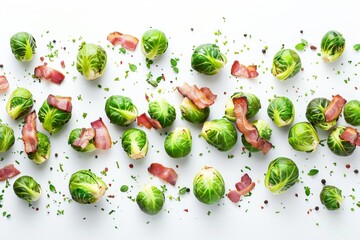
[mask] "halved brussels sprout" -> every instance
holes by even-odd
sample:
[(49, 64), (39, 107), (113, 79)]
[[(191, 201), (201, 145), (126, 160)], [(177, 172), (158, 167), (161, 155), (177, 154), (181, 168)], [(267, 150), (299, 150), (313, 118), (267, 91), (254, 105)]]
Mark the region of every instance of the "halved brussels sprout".
[(15, 137), (14, 132), (12, 128), (6, 125), (0, 123), (0, 152), (4, 152), (8, 150), (13, 146), (15, 141)]
[(7, 102), (6, 106), (6, 110), (10, 117), (15, 120), (29, 113), (33, 106), (34, 100), (33, 102), (33, 97), (30, 91), (24, 88), (18, 88), (12, 92)]
[(238, 135), (237, 136), (237, 131), (233, 124), (227, 120), (223, 118), (221, 119), (213, 119), (215, 120), (205, 122), (202, 129), (201, 135), (207, 142), (208, 143), (216, 148), (221, 151), (227, 151), (234, 147), (237, 141)]
[[(272, 133), (272, 130), (267, 122), (263, 120), (255, 120), (253, 123), (253, 124), (256, 128), (259, 134), (259, 138), (262, 138), (268, 141), (269, 141)], [(244, 134), (242, 134), (241, 139), (242, 142), (244, 147), (250, 152), (259, 152), (259, 150), (258, 148), (254, 148), (245, 138)]]
[(118, 95), (113, 95), (107, 99), (105, 106), (105, 111), (107, 116), (110, 120), (111, 123), (121, 126), (129, 126), (132, 122), (136, 120), (138, 113), (137, 107), (133, 104), (131, 99), (127, 97)]
[(279, 96), (277, 97), (276, 97), (271, 100), (267, 109), (267, 113), (269, 117), (278, 127), (282, 127), (290, 125), (294, 121), (295, 115), (295, 108), (291, 100), (288, 98), (284, 96)]
[(225, 183), (223, 178), (219, 171), (212, 167), (205, 166), (197, 173), (194, 179), (193, 184), (193, 191), (196, 198), (201, 202), (205, 204), (210, 204), (208, 205), (214, 204), (218, 202), (223, 198), (225, 191)]
[(191, 151), (192, 143), (192, 138), (191, 133), (189, 129), (184, 127), (177, 127), (177, 128), (168, 134), (166, 138), (165, 137), (164, 146), (165, 150), (168, 155), (173, 158), (179, 158), (187, 156)]
[(283, 157), (279, 157), (270, 162), (265, 178), (265, 187), (269, 189), (272, 193), (276, 194), (280, 194), (284, 192), (291, 187), (298, 181), (299, 175), (299, 170), (295, 162), (289, 158)]
[(227, 59), (225, 55), (220, 52), (220, 48), (215, 44), (202, 44), (195, 48), (191, 58), (191, 65), (193, 69), (200, 73), (207, 75), (213, 75), (219, 72), (227, 62)]
[(26, 32), (19, 32), (15, 34), (10, 38), (10, 44), (12, 52), (17, 60), (22, 61), (28, 61), (32, 60), (33, 56), (34, 53), (35, 55), (36, 43), (35, 38), (30, 34)]
[(157, 120), (161, 125), (163, 129), (172, 125), (176, 118), (176, 111), (174, 107), (168, 102), (163, 98), (161, 100), (155, 101), (150, 102), (149, 105), (148, 112), (151, 118)]
[(273, 60), (271, 72), (277, 79), (283, 81), (287, 79), (295, 76), (300, 70), (302, 65), (301, 60), (299, 56), (294, 50), (290, 49), (282, 49), (274, 56)]
[(336, 31), (328, 31), (324, 36), (322, 39), (321, 44), (321, 52), (323, 61), (327, 63), (329, 62), (333, 62), (339, 58), (341, 56), (345, 49), (345, 40), (341, 33), (340, 33)]
[(88, 141), (90, 142), (83, 148), (78, 146), (73, 145), (76, 139), (79, 139), (81, 134), (83, 130), (82, 128), (77, 128), (75, 129), (74, 129), (70, 132), (68, 140), (68, 144), (75, 150), (79, 152), (91, 152), (96, 150), (95, 144), (95, 140), (94, 138)]
[(152, 29), (147, 31), (143, 34), (141, 41), (141, 48), (143, 53), (145, 57), (151, 60), (155, 59), (156, 58), (166, 52), (168, 45), (168, 41), (164, 32), (161, 31), (156, 29)]
[(307, 106), (306, 111), (306, 117), (309, 122), (314, 125), (324, 130), (328, 130), (337, 124), (337, 119), (329, 122), (326, 122), (324, 111), (331, 101), (325, 98), (316, 98), (312, 100), (311, 100)]
[(42, 190), (40, 184), (39, 184), (30, 176), (21, 176), (15, 181), (13, 185), (13, 189), (15, 193), (19, 198), (24, 200), (28, 202), (32, 202), (36, 201), (40, 198)]
[(147, 185), (137, 194), (136, 201), (140, 209), (145, 213), (151, 215), (155, 215), (159, 213), (164, 205), (165, 199), (163, 192), (156, 187), (154, 186)]
[(28, 158), (32, 160), (34, 163), (38, 164), (38, 165), (43, 163), (44, 162), (49, 159), (50, 155), (50, 149), (51, 147), (49, 139), (47, 135), (41, 132), (37, 131), (38, 143), (37, 147), (37, 151), (33, 153), (28, 154)]
[(48, 103), (48, 99), (47, 101), (46, 99), (40, 108), (38, 114), (39, 120), (42, 124), (44, 129), (47, 131), (51, 134), (53, 134), (57, 132), (71, 119), (72, 113), (57, 108), (53, 106)]
[(257, 114), (261, 107), (261, 103), (259, 98), (255, 95), (251, 93), (241, 92), (235, 92), (226, 103), (225, 110), (225, 117), (230, 121), (235, 122), (236, 118), (234, 114), (234, 108), (233, 99), (236, 98), (245, 96), (247, 98), (248, 106), (248, 112), (246, 116), (247, 120), (253, 117)]
[(323, 205), (329, 210), (336, 210), (340, 208), (340, 204), (342, 203), (343, 199), (342, 195), (342, 191), (338, 188), (334, 186), (328, 185), (326, 186), (324, 186), (320, 194), (320, 200)]
[(345, 104), (343, 112), (345, 120), (347, 123), (353, 126), (360, 126), (360, 101), (358, 100), (353, 100), (349, 101)]
[(203, 109), (199, 109), (192, 101), (185, 97), (182, 102), (180, 106), (181, 113), (183, 118), (189, 122), (196, 124), (200, 124), (205, 122), (207, 119), (210, 113), (210, 109), (211, 108), (207, 107)]
[(107, 56), (106, 52), (101, 46), (89, 43), (87, 43), (83, 42), (80, 47), (79, 50), (77, 57), (76, 67), (79, 73), (83, 75), (87, 80), (94, 80), (102, 76), (103, 73), (105, 69), (107, 61)]
[(348, 141), (342, 140), (340, 137), (343, 132), (344, 132), (345, 128), (344, 126), (339, 126), (335, 128), (328, 137), (327, 140), (327, 144), (330, 150), (335, 154), (339, 156), (348, 156), (352, 154), (356, 148), (356, 146), (354, 146)]
[(316, 130), (310, 123), (306, 122), (299, 122), (292, 126), (289, 131), (288, 137), (288, 141), (292, 148), (298, 151), (308, 152), (312, 152), (316, 150), (316, 149), (319, 144), (319, 138)]
[(95, 174), (88, 170), (81, 170), (72, 174), (69, 183), (69, 190), (73, 200), (81, 204), (90, 204), (98, 202), (105, 193), (107, 189), (106, 185), (101, 178), (97, 177)]
[(132, 128), (125, 131), (122, 136), (122, 146), (124, 150), (130, 158), (135, 159), (140, 159), (145, 157), (148, 151), (149, 143), (146, 133), (142, 130), (140, 129)]

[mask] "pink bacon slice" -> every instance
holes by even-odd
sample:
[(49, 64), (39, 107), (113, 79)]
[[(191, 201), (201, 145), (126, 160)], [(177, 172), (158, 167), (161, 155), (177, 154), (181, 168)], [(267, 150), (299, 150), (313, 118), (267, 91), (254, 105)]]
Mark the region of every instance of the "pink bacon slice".
[(134, 51), (136, 48), (139, 41), (137, 38), (131, 35), (125, 34), (123, 34), (119, 32), (112, 32), (107, 36), (107, 40), (111, 42), (114, 46), (120, 45), (125, 48), (125, 49)]
[(72, 99), (71, 97), (67, 97), (55, 96), (51, 94), (50, 94), (47, 99), (47, 100), (49, 104), (50, 105), (60, 110), (66, 111), (67, 112), (71, 112), (72, 110), (72, 105), (71, 101)]
[(93, 122), (91, 122), (91, 125), (95, 132), (95, 139), (94, 144), (95, 142), (95, 147), (99, 149), (106, 150), (112, 147), (112, 141), (109, 132), (107, 128), (103, 122), (101, 118), (99, 118), (99, 119)]
[(92, 128), (83, 128), (81, 133), (80, 134), (79, 138), (78, 138), (71, 144), (74, 146), (79, 147), (83, 149), (88, 145), (90, 140), (92, 140), (95, 136), (95, 130)]
[(360, 134), (357, 130), (356, 128), (348, 127), (346, 127), (343, 132), (340, 136), (340, 137), (342, 140), (350, 142), (351, 145), (356, 146), (360, 146)]
[(139, 126), (143, 126), (149, 129), (151, 129), (153, 127), (155, 129), (162, 129), (160, 122), (147, 116), (146, 113), (144, 113), (137, 117), (137, 123)]
[(4, 93), (8, 91), (7, 90), (9, 89), (9, 84), (7, 79), (6, 76), (2, 75), (1, 77), (0, 75), (0, 93)]
[(13, 164), (10, 164), (0, 169), (0, 181), (3, 181), (7, 179), (15, 176), (19, 174), (20, 174), (20, 172), (19, 170), (15, 168)]
[(343, 106), (345, 105), (346, 101), (344, 98), (339, 95), (335, 95), (337, 96), (333, 96), (333, 99), (325, 109), (324, 112), (326, 122), (329, 122), (337, 119), (340, 115), (342, 111)]
[(37, 67), (36, 67), (34, 71), (34, 74), (36, 78), (48, 80), (56, 84), (61, 84), (65, 77), (65, 75), (59, 71), (50, 67), (46, 65), (41, 65)]
[(214, 100), (216, 99), (217, 95), (213, 94), (209, 88), (203, 88), (199, 89), (196, 85), (190, 86), (189, 84), (185, 83), (181, 86), (177, 87), (177, 90), (185, 97), (186, 97), (196, 105), (199, 109), (203, 109), (210, 106), (214, 104)]
[(161, 164), (157, 163), (152, 163), (148, 169), (149, 173), (160, 178), (170, 184), (174, 186), (175, 186), (178, 176), (174, 169), (166, 167)]
[(35, 111), (34, 111), (27, 115), (25, 119), (25, 123), (22, 129), (22, 139), (24, 143), (24, 149), (27, 154), (34, 153), (37, 151), (38, 141), (36, 126), (36, 120), (37, 116)]
[(231, 190), (227, 195), (230, 200), (235, 203), (239, 202), (240, 201), (240, 197), (247, 194), (248, 193), (255, 187), (255, 182), (252, 181), (248, 174), (244, 174), (241, 178), (241, 181), (236, 183), (235, 185), (236, 189), (235, 190)]
[(239, 63), (239, 61), (235, 60), (232, 66), (231, 71), (231, 75), (238, 77), (251, 78), (256, 78), (259, 74), (257, 71), (257, 67), (256, 65), (252, 65), (246, 66), (242, 64)]

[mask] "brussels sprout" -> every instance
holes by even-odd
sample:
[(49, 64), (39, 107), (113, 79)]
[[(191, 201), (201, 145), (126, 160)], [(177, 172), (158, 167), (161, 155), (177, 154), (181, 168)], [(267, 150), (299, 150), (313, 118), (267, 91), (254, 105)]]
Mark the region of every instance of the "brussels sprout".
[(168, 102), (163, 98), (161, 100), (155, 101), (150, 102), (149, 105), (148, 112), (151, 118), (157, 120), (161, 125), (163, 129), (172, 125), (176, 118), (176, 111), (174, 107)]
[(349, 101), (345, 104), (343, 112), (345, 120), (347, 123), (353, 126), (360, 126), (360, 101), (358, 100), (353, 100)]
[(274, 56), (273, 60), (271, 72), (277, 79), (283, 81), (289, 78), (293, 77), (300, 71), (302, 64), (301, 65), (301, 60), (299, 56), (294, 50), (288, 49), (282, 49)]
[(6, 125), (0, 123), (0, 152), (4, 152), (8, 150), (13, 146), (15, 141), (15, 137), (14, 132), (12, 128)]
[(81, 204), (90, 204), (98, 202), (105, 193), (107, 189), (106, 185), (101, 178), (97, 177), (95, 174), (88, 170), (81, 170), (72, 174), (69, 183), (69, 190), (73, 200)]
[(165, 199), (163, 192), (156, 187), (155, 186), (145, 185), (142, 190), (137, 194), (136, 201), (140, 209), (145, 213), (151, 215), (155, 215), (159, 213), (164, 205)]
[(28, 176), (21, 176), (15, 181), (13, 185), (13, 189), (16, 195), (20, 198), (28, 202), (32, 202), (37, 201), (40, 197), (42, 192), (41, 187), (32, 177)]
[(33, 162), (37, 164), (41, 164), (50, 158), (50, 143), (49, 139), (47, 135), (41, 132), (37, 131), (38, 143), (37, 147), (37, 151), (33, 153), (28, 154), (29, 159), (33, 160)]
[(337, 122), (337, 120), (329, 121), (331, 122), (326, 122), (324, 111), (329, 104), (330, 104), (330, 100), (329, 100), (325, 98), (316, 98), (312, 100), (311, 100), (307, 106), (306, 113), (306, 117), (310, 123), (324, 130), (328, 130), (334, 126)]
[(95, 150), (96, 150), (95, 143), (95, 139), (94, 138), (90, 140), (86, 147), (82, 148), (78, 146), (73, 145), (76, 139), (79, 139), (81, 134), (83, 130), (82, 128), (77, 128), (75, 129), (74, 129), (70, 132), (68, 140), (68, 144), (75, 150), (79, 152), (91, 152)]
[(327, 144), (330, 150), (335, 154), (339, 156), (347, 156), (351, 155), (354, 151), (356, 147), (357, 146), (353, 146), (349, 141), (342, 140), (340, 137), (343, 132), (344, 132), (345, 128), (344, 126), (339, 126), (335, 128), (328, 137), (327, 140)]
[(132, 128), (125, 131), (122, 136), (122, 146), (124, 150), (130, 158), (135, 159), (140, 159), (145, 157), (147, 153), (149, 145), (149, 142), (146, 133), (142, 130), (134, 128)]
[(297, 166), (295, 162), (289, 158), (283, 157), (279, 157), (270, 162), (265, 178), (265, 187), (269, 189), (272, 193), (276, 194), (280, 194), (284, 192), (291, 187), (298, 181), (299, 175), (299, 171)]
[(204, 123), (207, 119), (210, 113), (210, 109), (211, 108), (207, 107), (203, 109), (199, 109), (192, 101), (185, 97), (182, 102), (180, 106), (181, 113), (183, 118), (189, 122), (196, 124), (200, 124)]
[(235, 92), (231, 97), (226, 103), (225, 110), (225, 117), (230, 121), (235, 122), (236, 118), (234, 114), (234, 108), (233, 99), (236, 98), (245, 96), (247, 98), (248, 106), (248, 112), (246, 116), (247, 120), (253, 117), (257, 114), (261, 107), (261, 103), (259, 99), (256, 95), (250, 93), (242, 92)]
[(134, 120), (135, 122), (138, 112), (137, 107), (133, 104), (130, 98), (118, 95), (113, 95), (107, 99), (105, 106), (105, 111), (107, 116), (110, 120), (111, 123), (121, 126), (129, 126)]
[(341, 33), (340, 33), (336, 31), (330, 31), (326, 33), (322, 39), (321, 44), (321, 52), (323, 61), (327, 63), (332, 62), (336, 60), (341, 56), (345, 49), (345, 40)]
[(328, 185), (326, 187), (325, 185), (320, 193), (320, 200), (323, 205), (329, 210), (336, 210), (340, 208), (340, 204), (342, 203), (343, 199), (342, 195), (342, 191), (338, 188), (334, 186)]
[(6, 106), (6, 110), (10, 117), (15, 120), (29, 113), (33, 106), (34, 100), (33, 102), (33, 97), (30, 91), (24, 88), (18, 88), (12, 92), (7, 102)]
[(70, 119), (73, 113), (62, 110), (61, 110), (49, 104), (47, 100), (46, 99), (40, 108), (38, 114), (39, 120), (42, 124), (44, 129), (50, 133), (51, 134), (58, 132)]
[(216, 148), (221, 151), (227, 151), (229, 150), (236, 144), (238, 136), (237, 135), (237, 131), (233, 124), (227, 120), (223, 118), (221, 119), (217, 119), (210, 121), (205, 122), (203, 126), (201, 134), (200, 134), (207, 142), (208, 143)]
[(187, 156), (191, 151), (192, 143), (192, 138), (191, 133), (189, 129), (184, 127), (177, 127), (177, 128), (168, 134), (166, 138), (165, 137), (164, 146), (165, 150), (168, 155), (173, 158), (179, 158)]
[(294, 121), (295, 115), (295, 108), (293, 104), (289, 98), (283, 96), (279, 96), (272, 99), (267, 109), (267, 113), (269, 117), (278, 127), (282, 127), (290, 125)]
[(225, 183), (223, 178), (219, 171), (212, 167), (205, 166), (197, 173), (194, 179), (193, 184), (193, 191), (196, 198), (201, 202), (207, 204), (214, 204), (220, 201), (224, 195), (225, 191)]
[[(261, 138), (265, 139), (269, 141), (272, 133), (272, 130), (267, 122), (263, 120), (255, 120), (253, 123), (253, 124), (256, 128), (257, 129), (259, 134), (259, 138)], [(254, 148), (245, 138), (244, 134), (242, 134), (241, 140), (245, 148), (246, 149), (251, 152), (258, 152), (259, 150), (258, 148)]]
[(145, 57), (151, 60), (155, 59), (156, 58), (166, 52), (168, 45), (168, 41), (164, 32), (161, 31), (156, 29), (152, 29), (147, 31), (143, 34), (141, 41), (141, 48), (143, 53)]
[(105, 69), (107, 61), (107, 56), (106, 52), (101, 46), (93, 44), (88, 44), (84, 42), (80, 45), (79, 51), (77, 57), (76, 67), (79, 73), (83, 75), (87, 80), (94, 80), (102, 76), (103, 73)]
[(311, 152), (315, 151), (317, 147), (319, 144), (319, 140), (318, 135), (316, 130), (310, 123), (306, 122), (299, 122), (292, 126), (290, 130), (289, 131), (288, 137), (288, 141), (292, 148), (298, 151)]
[(191, 58), (191, 67), (198, 72), (207, 75), (213, 75), (219, 72), (227, 62), (227, 59), (225, 55), (221, 53), (219, 48), (217, 45), (213, 44), (202, 44), (195, 48)]
[(34, 53), (35, 55), (36, 43), (35, 38), (30, 34), (26, 32), (19, 32), (15, 34), (10, 38), (10, 44), (12, 52), (15, 56), (16, 59), (20, 61), (28, 61), (32, 60), (33, 56)]

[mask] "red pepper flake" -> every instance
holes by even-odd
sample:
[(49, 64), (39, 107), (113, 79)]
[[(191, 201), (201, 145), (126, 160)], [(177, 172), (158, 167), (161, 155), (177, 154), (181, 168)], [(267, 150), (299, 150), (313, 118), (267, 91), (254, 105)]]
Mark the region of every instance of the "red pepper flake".
[(108, 172), (108, 168), (106, 166), (104, 170), (106, 172)]
[(111, 183), (108, 184), (110, 188), (112, 185)]
[(120, 61), (120, 65), (124, 64), (123, 63), (123, 61)]
[(40, 57), (40, 61), (43, 62), (44, 61), (44, 57)]
[(345, 168), (346, 167), (348, 170), (350, 168), (350, 164), (346, 164)]
[(131, 169), (135, 166), (133, 164), (129, 164), (129, 166)]
[(261, 209), (264, 209), (264, 206), (261, 206)]
[(149, 101), (149, 97), (145, 92), (145, 98), (148, 103)]
[(161, 77), (162, 79), (163, 80), (165, 81), (165, 75), (163, 73)]
[(106, 197), (111, 198), (115, 198), (115, 195), (109, 195)]
[(184, 212), (189, 212), (189, 210), (188, 209), (184, 209)]
[(310, 45), (310, 49), (313, 50), (317, 50), (317, 47), (313, 45)]
[(65, 68), (65, 62), (63, 61), (61, 61), (61, 67), (64, 68)]

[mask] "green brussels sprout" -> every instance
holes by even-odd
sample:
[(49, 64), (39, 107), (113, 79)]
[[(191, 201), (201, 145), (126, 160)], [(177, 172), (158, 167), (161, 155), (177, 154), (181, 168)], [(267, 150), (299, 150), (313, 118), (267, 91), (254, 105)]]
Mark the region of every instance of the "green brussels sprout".
[(225, 183), (223, 178), (219, 171), (212, 167), (205, 166), (197, 173), (194, 179), (193, 184), (193, 191), (196, 198), (201, 202), (205, 204), (209, 204), (210, 205), (219, 202), (224, 195), (225, 191)]
[(26, 32), (19, 32), (15, 34), (10, 38), (10, 44), (12, 52), (17, 60), (22, 61), (28, 61), (32, 60), (33, 56), (34, 53), (35, 55), (36, 43), (35, 38), (30, 34)]
[(298, 181), (299, 175), (299, 171), (297, 166), (295, 162), (289, 158), (283, 157), (279, 157), (270, 162), (265, 178), (265, 187), (269, 189), (272, 193), (276, 194), (280, 194), (284, 192), (291, 187)]
[(39, 120), (42, 124), (44, 129), (50, 133), (51, 134), (53, 134), (59, 131), (70, 119), (72, 115), (72, 113), (57, 108), (49, 104), (47, 100), (46, 99), (40, 108), (38, 114)]
[(216, 148), (221, 151), (227, 151), (231, 149), (236, 144), (237, 140), (238, 137), (236, 128), (234, 127), (232, 123), (227, 120), (223, 118), (221, 119), (217, 119), (210, 121), (205, 122), (203, 126), (201, 134), (200, 134), (206, 141), (208, 143)]
[(346, 103), (344, 107), (343, 114), (346, 122), (351, 125), (354, 126), (360, 126), (360, 101), (358, 100), (351, 100)]
[(0, 123), (0, 152), (4, 152), (8, 150), (13, 146), (15, 141), (15, 137), (14, 132), (12, 128), (6, 125)]
[(341, 56), (345, 49), (345, 40), (341, 33), (340, 33), (336, 31), (328, 31), (324, 36), (322, 39), (321, 44), (321, 52), (323, 61), (327, 63), (332, 62), (336, 60)]
[(299, 56), (294, 50), (288, 49), (282, 49), (278, 52), (277, 52), (273, 59), (271, 72), (277, 79), (283, 81), (295, 76), (300, 70), (302, 65), (301, 60)]
[(298, 151), (308, 152), (312, 152), (316, 150), (316, 149), (319, 144), (319, 138), (316, 130), (310, 123), (306, 122), (299, 122), (292, 126), (289, 131), (288, 137), (288, 141), (292, 148)]
[(199, 109), (192, 101), (185, 97), (182, 102), (180, 106), (180, 110), (183, 118), (189, 122), (196, 124), (200, 124), (204, 123), (207, 119), (210, 113), (210, 109), (211, 108), (207, 107), (203, 109)]
[(82, 128), (76, 128), (71, 131), (68, 138), (68, 144), (75, 150), (79, 152), (91, 152), (96, 150), (95, 144), (95, 140), (94, 138), (88, 141), (90, 142), (83, 148), (78, 146), (73, 145), (76, 139), (79, 139), (81, 134), (83, 130)]
[(130, 98), (123, 96), (117, 95), (113, 95), (107, 99), (105, 106), (105, 111), (107, 116), (110, 120), (111, 123), (121, 126), (129, 126), (132, 122), (136, 120), (138, 113), (137, 107), (133, 104)]
[(36, 201), (40, 198), (42, 190), (40, 184), (37, 183), (32, 177), (28, 176), (22, 176), (17, 179), (16, 180), (13, 185), (13, 189), (15, 193), (19, 198), (24, 200), (28, 202), (32, 202)]
[(164, 128), (168, 127), (172, 125), (176, 118), (176, 111), (174, 107), (168, 102), (163, 98), (161, 100), (155, 101), (150, 102), (149, 105), (148, 112), (151, 118), (157, 120), (163, 128)]
[(250, 93), (242, 92), (235, 92), (231, 97), (226, 103), (225, 110), (225, 117), (230, 121), (235, 122), (236, 118), (234, 114), (234, 108), (233, 99), (236, 98), (245, 96), (247, 98), (248, 106), (248, 112), (246, 116), (247, 120), (253, 117), (257, 114), (261, 107), (261, 103), (259, 99), (256, 95)]
[(191, 58), (191, 67), (198, 72), (207, 75), (214, 75), (220, 71), (224, 66), (227, 62), (227, 59), (225, 55), (220, 52), (220, 48), (215, 44), (202, 44), (195, 48)]
[(290, 125), (294, 121), (295, 115), (295, 108), (292, 102), (289, 98), (282, 96), (278, 96), (280, 97), (276, 97), (271, 100), (267, 109), (267, 113), (269, 117), (278, 127), (282, 127)]
[(357, 146), (353, 146), (349, 141), (343, 140), (340, 137), (343, 132), (344, 132), (345, 128), (344, 126), (338, 126), (331, 132), (327, 139), (327, 144), (329, 149), (335, 154), (339, 156), (347, 156), (351, 155), (354, 151), (356, 147)]
[(98, 202), (105, 193), (107, 189), (106, 185), (101, 178), (98, 177), (93, 173), (89, 170), (81, 170), (72, 174), (70, 178), (69, 185), (69, 190), (73, 200), (81, 204), (90, 204)]
[(105, 69), (107, 61), (107, 56), (106, 52), (101, 46), (89, 43), (87, 43), (83, 42), (80, 47), (78, 52), (77, 57), (76, 67), (79, 73), (83, 75), (87, 80), (94, 80), (102, 76), (103, 73)]
[(33, 162), (39, 165), (49, 159), (50, 155), (50, 147), (51, 147), (49, 139), (47, 135), (41, 132), (37, 131), (38, 143), (37, 147), (37, 151), (33, 153), (28, 154), (28, 158), (32, 160), (33, 160)]
[(6, 106), (6, 110), (10, 117), (15, 120), (29, 113), (32, 108), (34, 103), (33, 98), (33, 97), (30, 91), (24, 88), (18, 88), (12, 92), (7, 102)]
[(140, 129), (132, 128), (125, 131), (122, 136), (122, 146), (124, 150), (130, 158), (135, 159), (141, 159), (145, 157), (148, 151), (149, 143), (146, 133), (142, 130)]
[(145, 213), (151, 215), (155, 215), (159, 213), (164, 205), (165, 199), (163, 192), (156, 187), (155, 186), (145, 185), (142, 190), (137, 194), (136, 201), (140, 209)]
[(173, 158), (179, 158), (187, 156), (191, 151), (192, 143), (192, 138), (191, 133), (189, 129), (184, 127), (177, 127), (177, 128), (168, 134), (166, 138), (165, 137), (164, 146), (165, 150), (168, 155)]
[[(263, 120), (255, 120), (253, 123), (253, 124), (256, 128), (257, 129), (259, 134), (259, 138), (262, 138), (268, 141), (269, 141), (272, 133), (272, 130), (267, 122)], [(244, 147), (250, 152), (258, 152), (259, 150), (258, 148), (254, 148), (245, 138), (244, 134), (242, 134), (241, 139), (242, 142)]]
[(342, 195), (342, 191), (338, 188), (334, 186), (328, 185), (326, 187), (325, 185), (320, 193), (320, 200), (323, 205), (329, 210), (336, 210), (340, 208), (340, 204), (342, 203), (343, 199)]
[(156, 29), (152, 29), (147, 31), (142, 35), (141, 44), (141, 48), (142, 52), (146, 58), (152, 60), (165, 53), (168, 47), (168, 41), (164, 32), (161, 31)]
[(312, 100), (311, 100), (307, 106), (306, 111), (306, 117), (309, 122), (314, 125), (324, 130), (328, 130), (337, 124), (337, 119), (329, 122), (326, 122), (324, 112), (326, 108), (330, 103), (331, 101), (325, 98), (316, 98)]

